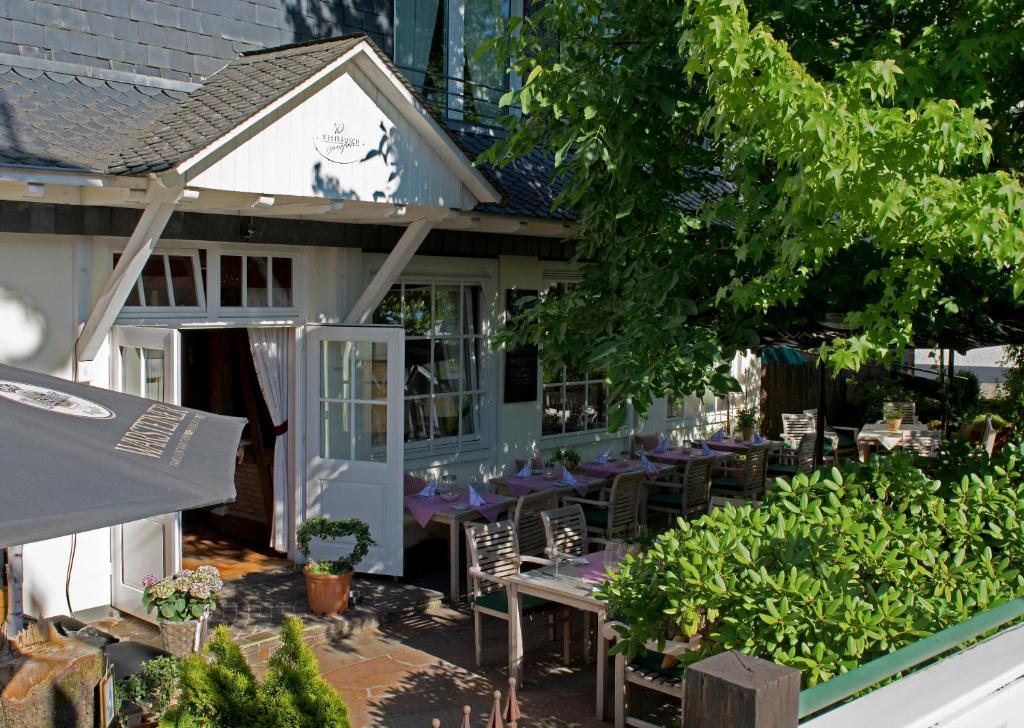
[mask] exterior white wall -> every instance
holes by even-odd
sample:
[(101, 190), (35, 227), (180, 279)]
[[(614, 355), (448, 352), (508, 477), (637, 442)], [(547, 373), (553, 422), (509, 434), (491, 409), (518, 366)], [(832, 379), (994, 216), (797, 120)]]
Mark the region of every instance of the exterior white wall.
[[(957, 354), (954, 358), (954, 370), (970, 370), (978, 377), (984, 395), (992, 396), (1005, 379), (1005, 367), (1002, 363), (1006, 355), (1003, 347), (985, 347), (967, 351), (963, 354)], [(939, 351), (932, 349), (914, 349), (913, 354), (915, 367), (937, 371)]]
[[(0, 362), (69, 379), (73, 376), (73, 348), (79, 322), (88, 312), (83, 310), (90, 304), (91, 248), (89, 241), (63, 236), (0, 234)], [(25, 545), (23, 594), (26, 614), (41, 617), (69, 612), (64, 589), (73, 539), (69, 536)], [(111, 571), (109, 528), (78, 535), (69, 589), (72, 607), (78, 610), (109, 604)]]

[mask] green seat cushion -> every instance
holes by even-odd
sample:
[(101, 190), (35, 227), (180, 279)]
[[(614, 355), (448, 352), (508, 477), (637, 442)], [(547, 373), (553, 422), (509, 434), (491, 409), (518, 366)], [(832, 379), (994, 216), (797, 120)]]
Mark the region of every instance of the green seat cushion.
[[(507, 589), (499, 589), (494, 591), (483, 594), (475, 598), (475, 604), (491, 610), (504, 613), (508, 612)], [(547, 600), (538, 597), (527, 595), (523, 595), (523, 608), (525, 612), (538, 611), (542, 609), (549, 608), (556, 606), (555, 604)]]
[(712, 487), (736, 490), (739, 491), (744, 489), (744, 482), (742, 479), (735, 477), (720, 477), (712, 480)]
[(681, 507), (683, 499), (683, 494), (679, 491), (669, 491), (651, 495), (648, 500), (649, 504), (667, 506)]
[(783, 464), (770, 464), (767, 468), (768, 474), (787, 475), (793, 475), (797, 473), (797, 468), (795, 465)]
[(632, 661), (630, 665), (631, 668), (645, 672), (652, 672), (667, 680), (681, 680), (685, 668), (678, 664), (674, 667), (665, 669), (661, 666), (665, 656), (661, 653), (645, 650)]
[(607, 526), (608, 514), (608, 509), (604, 508), (588, 508), (584, 510), (585, 519), (588, 525), (597, 526), (602, 528)]
[(848, 435), (840, 434), (838, 436), (838, 440), (840, 447), (845, 448), (850, 448), (855, 447), (855, 443), (854, 438)]

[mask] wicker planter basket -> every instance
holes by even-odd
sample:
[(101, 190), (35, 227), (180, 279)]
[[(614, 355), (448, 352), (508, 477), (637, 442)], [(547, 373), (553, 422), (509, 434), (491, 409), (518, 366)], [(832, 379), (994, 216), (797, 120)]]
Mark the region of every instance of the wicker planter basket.
[(329, 616), (343, 614), (347, 609), (349, 601), (350, 586), (354, 573), (353, 571), (338, 575), (315, 574), (310, 572), (307, 565), (304, 570), (307, 587), (307, 596), (308, 606), (311, 613)]
[(184, 658), (195, 652), (200, 652), (207, 640), (208, 635), (209, 615), (204, 615), (201, 619), (182, 622), (174, 622), (164, 621), (159, 623), (162, 645), (166, 651), (180, 658)]

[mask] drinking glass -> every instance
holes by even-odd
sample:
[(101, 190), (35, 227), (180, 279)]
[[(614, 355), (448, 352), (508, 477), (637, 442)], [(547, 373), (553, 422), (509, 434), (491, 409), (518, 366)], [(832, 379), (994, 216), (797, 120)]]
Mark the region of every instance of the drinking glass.
[(621, 561), (624, 557), (625, 553), (625, 544), (623, 540), (619, 539), (610, 539), (606, 546), (608, 561), (613, 563)]
[(562, 563), (566, 556), (563, 550), (558, 546), (554, 546), (551, 551), (551, 557), (554, 567), (553, 573), (556, 578), (559, 576), (559, 570)]

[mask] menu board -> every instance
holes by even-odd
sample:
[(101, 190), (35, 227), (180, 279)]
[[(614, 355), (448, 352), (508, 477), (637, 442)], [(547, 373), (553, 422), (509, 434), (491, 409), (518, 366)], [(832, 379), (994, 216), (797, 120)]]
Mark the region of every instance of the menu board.
[[(538, 350), (536, 345), (530, 344), (507, 349), (505, 353), (504, 384), (504, 403), (510, 403), (537, 401)], [(534, 290), (508, 289), (506, 293), (506, 309), (510, 318), (521, 312), (536, 299), (538, 292)]]

